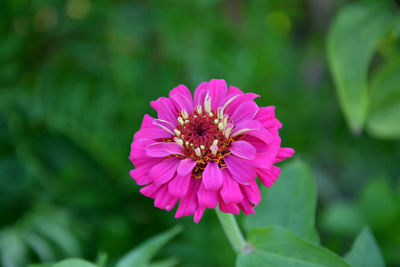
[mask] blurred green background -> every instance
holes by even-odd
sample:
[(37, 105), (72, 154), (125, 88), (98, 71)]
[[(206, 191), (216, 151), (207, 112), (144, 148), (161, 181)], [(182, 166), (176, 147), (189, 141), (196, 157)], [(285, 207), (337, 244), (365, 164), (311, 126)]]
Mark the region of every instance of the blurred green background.
[[(153, 201), (138, 193), (139, 188), (128, 174), (132, 166), (128, 158), (132, 137), (145, 113), (156, 115), (148, 104), (182, 82), (193, 91), (200, 82), (219, 77), (247, 92), (254, 92), (262, 96), (256, 101), (260, 105), (276, 105), (278, 117), (283, 124), (281, 134), (284, 146), (294, 147), (296, 155), (310, 165), (318, 186), (317, 226), (323, 245), (340, 254), (348, 250), (355, 235), (366, 224), (370, 225), (388, 265), (400, 265), (400, 143), (394, 139), (377, 139), (364, 132), (356, 136), (350, 131), (340, 110), (326, 55), (326, 40), (333, 18), (344, 6), (355, 1), (340, 0), (230, 1), (180, 1), (30, 0), (0, 0), (0, 266), (24, 266), (28, 263), (54, 261), (73, 256), (95, 261), (101, 251), (106, 253), (111, 264), (128, 251), (150, 237), (177, 224), (183, 225), (185, 230), (159, 252), (159, 257), (175, 255), (182, 266), (231, 266), (234, 262), (234, 254), (220, 227), (213, 211), (208, 211), (197, 226), (189, 216), (176, 221), (174, 214), (153, 207)], [(383, 41), (373, 61), (372, 69), (400, 47), (399, 30)]]

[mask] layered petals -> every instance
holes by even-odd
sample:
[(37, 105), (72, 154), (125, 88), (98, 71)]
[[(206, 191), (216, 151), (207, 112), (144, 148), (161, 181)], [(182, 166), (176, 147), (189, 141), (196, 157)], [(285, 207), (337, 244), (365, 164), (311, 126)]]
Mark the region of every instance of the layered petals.
[(179, 85), (171, 90), (168, 98), (161, 97), (150, 103), (157, 113), (157, 119), (145, 114), (141, 126), (134, 135), (129, 158), (136, 168), (129, 172), (134, 181), (141, 186), (140, 193), (154, 200), (155, 207), (169, 211), (177, 206), (175, 218), (192, 215), (196, 223), (200, 221), (206, 209), (218, 208), (224, 213), (239, 214), (240, 209), (244, 214), (252, 214), (262, 197), (256, 178), (257, 176), (263, 186), (271, 187), (280, 175), (280, 168), (274, 165), (294, 155), (294, 149), (281, 147), (279, 129), (283, 126), (275, 116), (275, 106), (259, 107), (254, 101), (259, 95), (251, 93), (245, 93), (233, 86), (228, 86), (223, 79), (214, 79), (199, 84), (193, 95), (185, 85)]

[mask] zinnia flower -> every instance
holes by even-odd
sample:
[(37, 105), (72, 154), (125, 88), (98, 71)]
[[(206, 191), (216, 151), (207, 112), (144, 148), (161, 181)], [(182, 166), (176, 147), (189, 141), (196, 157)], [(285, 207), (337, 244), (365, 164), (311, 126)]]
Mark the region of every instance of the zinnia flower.
[(257, 175), (263, 186), (271, 187), (280, 174), (280, 168), (273, 165), (293, 155), (294, 149), (280, 147), (281, 141), (278, 131), (282, 125), (275, 117), (275, 106), (260, 107), (253, 101), (259, 95), (252, 93), (244, 93), (233, 85), (228, 88), (224, 80), (214, 79), (209, 82), (203, 82), (196, 89), (193, 97), (186, 86), (180, 85), (169, 92), (169, 98), (163, 97), (149, 103), (157, 111), (158, 119), (145, 114), (140, 130), (134, 136), (129, 157), (136, 168), (129, 173), (137, 184), (144, 187), (139, 190), (143, 195), (155, 199), (154, 206), (169, 211), (180, 201), (175, 216), (176, 218), (194, 214), (194, 222), (199, 222), (206, 208), (212, 209), (218, 207), (222, 212), (236, 214), (241, 210), (246, 214), (254, 213), (254, 207), (259, 203), (261, 196), (256, 180)]

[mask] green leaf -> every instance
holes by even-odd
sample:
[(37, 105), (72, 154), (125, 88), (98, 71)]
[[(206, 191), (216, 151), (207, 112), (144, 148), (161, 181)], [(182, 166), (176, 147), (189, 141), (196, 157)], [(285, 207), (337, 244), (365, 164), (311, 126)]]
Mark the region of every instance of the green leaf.
[(352, 236), (359, 231), (359, 230), (366, 222), (364, 217), (358, 206), (353, 203), (338, 201), (329, 203), (322, 212), (321, 217), (321, 229), (325, 230), (331, 233), (336, 234)]
[(345, 261), (331, 251), (306, 241), (300, 238), (290, 231), (286, 229), (278, 227), (271, 226), (264, 228), (254, 228), (249, 233), (248, 240), (253, 248), (247, 253), (241, 253), (238, 257), (236, 263), (238, 267), (265, 266), (300, 266), (349, 266)]
[(385, 265), (384, 261), (379, 248), (369, 228), (364, 228), (358, 236), (355, 241), (349, 253), (344, 258), (354, 267), (384, 267)]
[(371, 82), (371, 98), (367, 125), (367, 129), (370, 134), (376, 137), (383, 138), (400, 138), (400, 61), (400, 57), (394, 57), (373, 75)]
[(53, 265), (53, 267), (69, 267), (73, 266), (74, 267), (97, 267), (94, 264), (80, 259), (70, 258), (72, 259), (67, 259)]
[(147, 266), (152, 258), (156, 253), (156, 252), (183, 229), (179, 226), (176, 226), (168, 231), (151, 238), (137, 247), (128, 253), (121, 259), (120, 259), (116, 265), (118, 267), (136, 267)]
[(384, 178), (376, 178), (370, 180), (363, 188), (361, 192), (358, 204), (369, 224), (373, 229), (385, 231), (387, 226), (388, 225), (396, 222), (396, 220), (400, 214), (400, 211), (397, 206), (396, 197), (395, 193), (388, 179)]
[(335, 19), (331, 30), (328, 37), (328, 57), (334, 80), (336, 84), (337, 92), (342, 109), (350, 127), (356, 133), (361, 131), (366, 120), (367, 110), (369, 100), (368, 93), (368, 83), (367, 79), (368, 67), (379, 41), (393, 30), (398, 19), (394, 12), (391, 4), (357, 4), (349, 6), (341, 11)]
[(149, 264), (148, 267), (172, 267), (176, 266), (179, 262), (179, 260), (175, 257), (170, 257), (170, 258), (154, 261)]
[(311, 172), (306, 164), (299, 160), (283, 166), (281, 175), (271, 188), (262, 187), (262, 199), (256, 209), (256, 213), (245, 217), (244, 222), (244, 227), (248, 230), (254, 227), (263, 227), (271, 225), (278, 225), (289, 229), (301, 237), (310, 241), (314, 241), (319, 240), (314, 227), (315, 219), (315, 213), (317, 194), (316, 185)]

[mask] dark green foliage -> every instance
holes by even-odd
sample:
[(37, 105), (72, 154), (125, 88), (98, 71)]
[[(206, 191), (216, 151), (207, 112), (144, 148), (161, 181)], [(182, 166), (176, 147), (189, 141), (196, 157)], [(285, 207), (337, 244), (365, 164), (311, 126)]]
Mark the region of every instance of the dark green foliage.
[[(342, 256), (350, 249), (349, 243), (365, 224), (369, 224), (388, 266), (400, 265), (399, 172), (400, 146), (398, 142), (399, 127), (396, 123), (399, 102), (398, 69), (399, 24), (373, 39), (374, 56), (370, 51), (364, 71), (370, 69), (371, 104), (365, 119), (367, 132), (355, 137), (348, 129), (339, 107), (334, 84), (325, 55), (327, 35), (334, 17), (347, 9), (348, 0), (303, 1), (299, 0), (281, 1), (103, 1), (84, 0), (32, 1), (0, 0), (0, 266), (25, 266), (29, 263), (58, 262), (68, 257), (78, 257), (112, 266), (126, 253), (148, 239), (180, 223), (185, 229), (157, 253), (150, 266), (233, 266), (236, 259), (212, 211), (207, 213), (197, 226), (190, 218), (174, 219), (173, 214), (154, 208), (152, 200), (139, 194), (139, 188), (128, 175), (132, 166), (128, 158), (133, 133), (139, 129), (144, 113), (155, 115), (148, 102), (168, 93), (175, 86), (182, 82), (193, 90), (199, 82), (215, 78), (225, 78), (229, 84), (262, 95), (257, 101), (260, 106), (275, 105), (277, 114), (283, 125), (281, 132), (283, 146), (294, 147), (297, 157), (308, 163), (318, 186), (318, 206), (313, 183), (309, 188), (307, 215), (300, 225), (284, 224), (265, 214), (266, 222), (288, 228), (297, 235), (294, 239), (320, 251), (314, 225), (314, 210), (317, 205), (316, 226), (321, 235), (321, 244)], [(284, 196), (279, 185), (287, 183), (286, 179), (276, 184), (277, 192), (268, 192), (275, 188), (263, 189), (267, 195), (263, 201), (274, 195)], [(398, 18), (398, 10), (394, 5), (389, 7), (391, 16), (375, 17), (379, 22)], [(358, 3), (362, 11), (375, 0), (365, 0)], [(261, 203), (256, 216), (262, 216), (262, 210), (272, 203)], [(248, 230), (252, 219), (248, 216), (243, 226)], [(98, 257), (100, 250), (108, 256)], [(379, 179), (382, 175), (388, 178), (383, 182)], [(357, 48), (351, 55), (359, 56)]]

